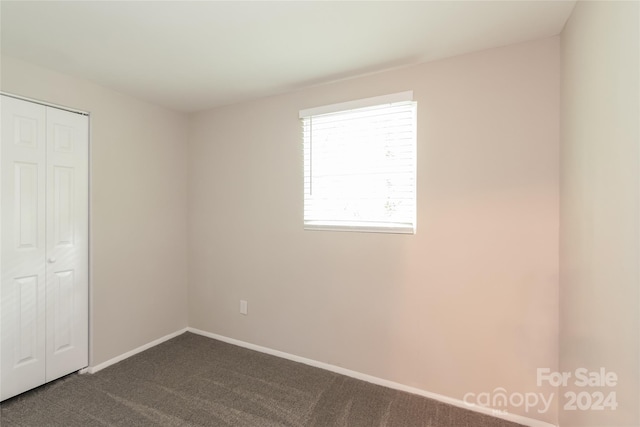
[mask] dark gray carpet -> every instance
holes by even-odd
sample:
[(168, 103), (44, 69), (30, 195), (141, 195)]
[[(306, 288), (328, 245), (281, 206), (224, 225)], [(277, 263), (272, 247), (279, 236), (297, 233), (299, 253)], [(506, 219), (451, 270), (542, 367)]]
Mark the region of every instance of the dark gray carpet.
[(516, 424), (458, 408), (414, 395), (371, 384), (317, 368), (249, 350), (190, 333), (186, 333), (92, 375), (71, 375), (6, 401), (0, 405), (1, 427), (24, 426), (259, 426), (369, 426), (516, 427)]

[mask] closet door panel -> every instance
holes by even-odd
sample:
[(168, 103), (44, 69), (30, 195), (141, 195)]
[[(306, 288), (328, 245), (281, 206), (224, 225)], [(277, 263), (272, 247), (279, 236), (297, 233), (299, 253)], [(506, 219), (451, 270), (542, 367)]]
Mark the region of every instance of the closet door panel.
[(0, 153), (1, 218), (0, 295), (0, 334), (1, 338), (0, 355), (0, 401), (43, 383), (46, 375), (45, 344), (45, 288), (46, 272), (44, 263), (45, 251), (45, 183), (46, 175), (45, 160), (46, 128), (45, 124), (46, 110), (43, 106), (3, 96), (0, 99), (1, 104), (2, 146)]
[(49, 381), (88, 366), (88, 174), (88, 120), (85, 116), (53, 108), (47, 108), (47, 216), (46, 225), (47, 245), (46, 249), (47, 265), (47, 341), (46, 376)]

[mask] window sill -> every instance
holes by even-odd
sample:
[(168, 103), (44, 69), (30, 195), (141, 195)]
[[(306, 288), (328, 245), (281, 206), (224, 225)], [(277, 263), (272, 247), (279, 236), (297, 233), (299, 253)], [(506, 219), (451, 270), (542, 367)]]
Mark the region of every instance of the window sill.
[(313, 231), (328, 231), (351, 232), (377, 233), (396, 234), (406, 234), (415, 235), (415, 227), (407, 224), (399, 224), (395, 225), (383, 223), (374, 223), (348, 224), (336, 222), (337, 223), (319, 222), (310, 222), (304, 224), (304, 230)]

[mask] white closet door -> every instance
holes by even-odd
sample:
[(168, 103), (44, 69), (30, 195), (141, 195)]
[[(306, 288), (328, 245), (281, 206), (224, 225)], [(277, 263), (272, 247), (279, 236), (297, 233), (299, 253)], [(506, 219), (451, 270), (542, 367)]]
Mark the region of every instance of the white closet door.
[(44, 383), (46, 366), (45, 349), (45, 265), (43, 261), (46, 249), (45, 240), (45, 173), (46, 131), (45, 121), (46, 107), (2, 96), (1, 101), (2, 124), (1, 183), (2, 198), (1, 211), (2, 218), (1, 235), (1, 284), (0, 288), (1, 326), (1, 365), (0, 398), (4, 399)]
[(1, 200), (0, 313), (0, 401), (88, 366), (88, 117), (79, 114), (2, 96), (1, 101), (2, 119), (0, 171)]
[(46, 380), (50, 381), (75, 371), (88, 365), (88, 141), (88, 120), (86, 116), (54, 108), (46, 107), (47, 150), (46, 171), (47, 181), (46, 200)]

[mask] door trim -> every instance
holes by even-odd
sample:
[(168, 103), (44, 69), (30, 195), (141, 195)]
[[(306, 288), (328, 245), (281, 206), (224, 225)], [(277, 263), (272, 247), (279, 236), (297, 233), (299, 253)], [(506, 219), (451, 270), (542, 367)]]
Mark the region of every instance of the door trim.
[(6, 92), (0, 90), (0, 95), (2, 95), (13, 98), (26, 101), (45, 106), (59, 109), (87, 116), (90, 116), (90, 112), (56, 104), (27, 97)]

